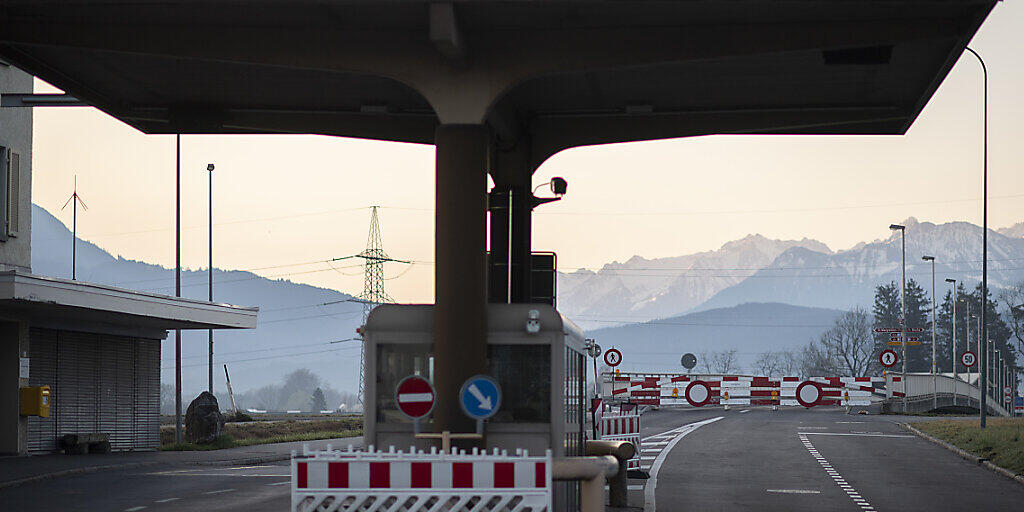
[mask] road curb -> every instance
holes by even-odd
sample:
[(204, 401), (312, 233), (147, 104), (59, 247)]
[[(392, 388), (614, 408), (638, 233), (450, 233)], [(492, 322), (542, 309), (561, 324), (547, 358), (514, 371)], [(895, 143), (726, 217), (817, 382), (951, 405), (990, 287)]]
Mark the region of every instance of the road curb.
[(291, 459), (291, 453), (286, 454), (282, 454), (258, 457), (253, 457), (238, 459), (211, 461), (196, 461), (185, 464), (201, 466), (229, 466), (236, 465), (257, 464), (283, 461)]
[(957, 454), (961, 457), (1002, 475), (1020, 484), (1024, 485), (1024, 475), (1020, 475), (1016, 474), (1011, 471), (994, 464), (987, 459), (983, 459), (949, 443), (925, 433), (914, 427), (906, 423), (899, 422), (898, 424), (920, 437)]

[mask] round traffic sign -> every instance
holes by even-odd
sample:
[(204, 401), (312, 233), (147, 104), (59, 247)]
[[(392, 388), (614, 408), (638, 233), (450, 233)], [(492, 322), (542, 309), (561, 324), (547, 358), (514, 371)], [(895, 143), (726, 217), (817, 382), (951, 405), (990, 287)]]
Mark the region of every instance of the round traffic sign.
[(696, 365), (697, 360), (695, 355), (691, 353), (685, 353), (681, 358), (680, 362), (682, 366), (688, 370), (693, 369)]
[(614, 348), (609, 348), (604, 354), (604, 360), (607, 365), (611, 367), (618, 366), (622, 360), (622, 356), (621, 352)]
[(1004, 393), (1008, 395), (1011, 393), (1011, 387), (1009, 386), (1004, 386)]
[(806, 407), (811, 407), (817, 404), (822, 395), (822, 391), (820, 387), (817, 383), (810, 381), (803, 381), (797, 388), (795, 393), (797, 401), (802, 405)]
[(411, 419), (418, 420), (428, 415), (433, 409), (435, 402), (435, 392), (431, 382), (418, 375), (413, 375), (402, 379), (396, 387), (396, 403), (400, 411)]
[(1007, 403), (1011, 402), (1011, 396), (1007, 395), (1005, 395), (1004, 398), (1004, 402)]
[(898, 361), (898, 355), (893, 349), (887, 349), (882, 351), (879, 355), (879, 360), (882, 365), (888, 368), (894, 366)]
[(501, 402), (501, 394), (500, 387), (493, 378), (483, 375), (477, 375), (467, 380), (462, 387), (459, 394), (460, 404), (465, 414), (476, 420), (488, 419), (498, 412)]
[(704, 381), (696, 380), (688, 385), (685, 390), (685, 397), (687, 401), (691, 406), (698, 407), (705, 405), (710, 401), (712, 393), (710, 385)]
[(964, 351), (961, 356), (961, 361), (963, 365), (967, 367), (971, 367), (975, 365), (977, 361), (977, 358), (975, 353), (971, 351)]

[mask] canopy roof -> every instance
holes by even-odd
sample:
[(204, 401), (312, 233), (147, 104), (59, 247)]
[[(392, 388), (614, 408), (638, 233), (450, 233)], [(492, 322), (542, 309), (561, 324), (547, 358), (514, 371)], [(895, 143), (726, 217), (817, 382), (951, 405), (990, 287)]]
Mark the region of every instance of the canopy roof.
[(460, 1), (436, 5), (421, 1), (265, 0), (127, 0), (107, 2), (6, 0), (0, 10), (0, 56), (146, 133), (315, 133), (431, 144), (437, 123), (487, 122), (502, 140), (517, 141), (528, 134), (542, 156), (577, 145), (721, 133), (853, 134), (902, 134), (907, 130), (994, 5), (994, 0), (820, 0), (786, 1), (742, 0), (686, 2), (646, 1)]

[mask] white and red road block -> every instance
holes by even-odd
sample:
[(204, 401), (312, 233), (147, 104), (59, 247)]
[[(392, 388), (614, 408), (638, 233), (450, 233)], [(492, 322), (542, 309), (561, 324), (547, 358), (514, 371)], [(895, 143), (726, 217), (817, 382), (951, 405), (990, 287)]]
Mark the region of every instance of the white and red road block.
[(413, 512), (470, 509), (472, 499), (490, 505), (472, 510), (550, 512), (552, 501), (551, 452), (540, 458), (523, 454), (510, 456), (503, 452), (486, 453), (482, 452), (447, 454), (436, 452), (381, 452), (371, 449), (367, 452), (332, 450), (329, 445), (327, 451), (310, 451), (305, 446), (302, 455), (292, 454), (292, 512), (378, 510), (399, 510)]
[[(696, 407), (707, 405), (772, 405), (795, 406), (835, 405), (864, 406), (869, 405), (872, 394), (878, 392), (873, 385), (877, 382), (885, 382), (883, 377), (817, 377), (804, 380), (797, 377), (719, 376), (691, 376), (675, 374), (622, 374), (613, 377), (612, 397), (643, 405), (690, 405)], [(892, 393), (896, 396), (902, 396), (897, 392)], [(798, 398), (798, 389), (802, 392)]]
[(606, 440), (618, 440), (631, 442), (635, 447), (635, 456), (631, 459), (627, 461), (627, 469), (640, 469), (641, 441), (640, 426), (641, 428), (641, 416), (638, 412), (633, 414), (603, 415), (598, 422), (598, 433), (599, 439)]

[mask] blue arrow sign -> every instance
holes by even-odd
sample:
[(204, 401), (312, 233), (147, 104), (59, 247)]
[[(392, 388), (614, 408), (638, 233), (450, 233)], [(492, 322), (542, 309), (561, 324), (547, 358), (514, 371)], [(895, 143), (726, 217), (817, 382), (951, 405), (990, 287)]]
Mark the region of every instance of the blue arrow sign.
[(501, 391), (497, 383), (490, 376), (478, 375), (467, 380), (463, 385), (459, 395), (461, 407), (468, 417), (478, 420), (484, 420), (493, 416), (499, 409), (501, 402)]

